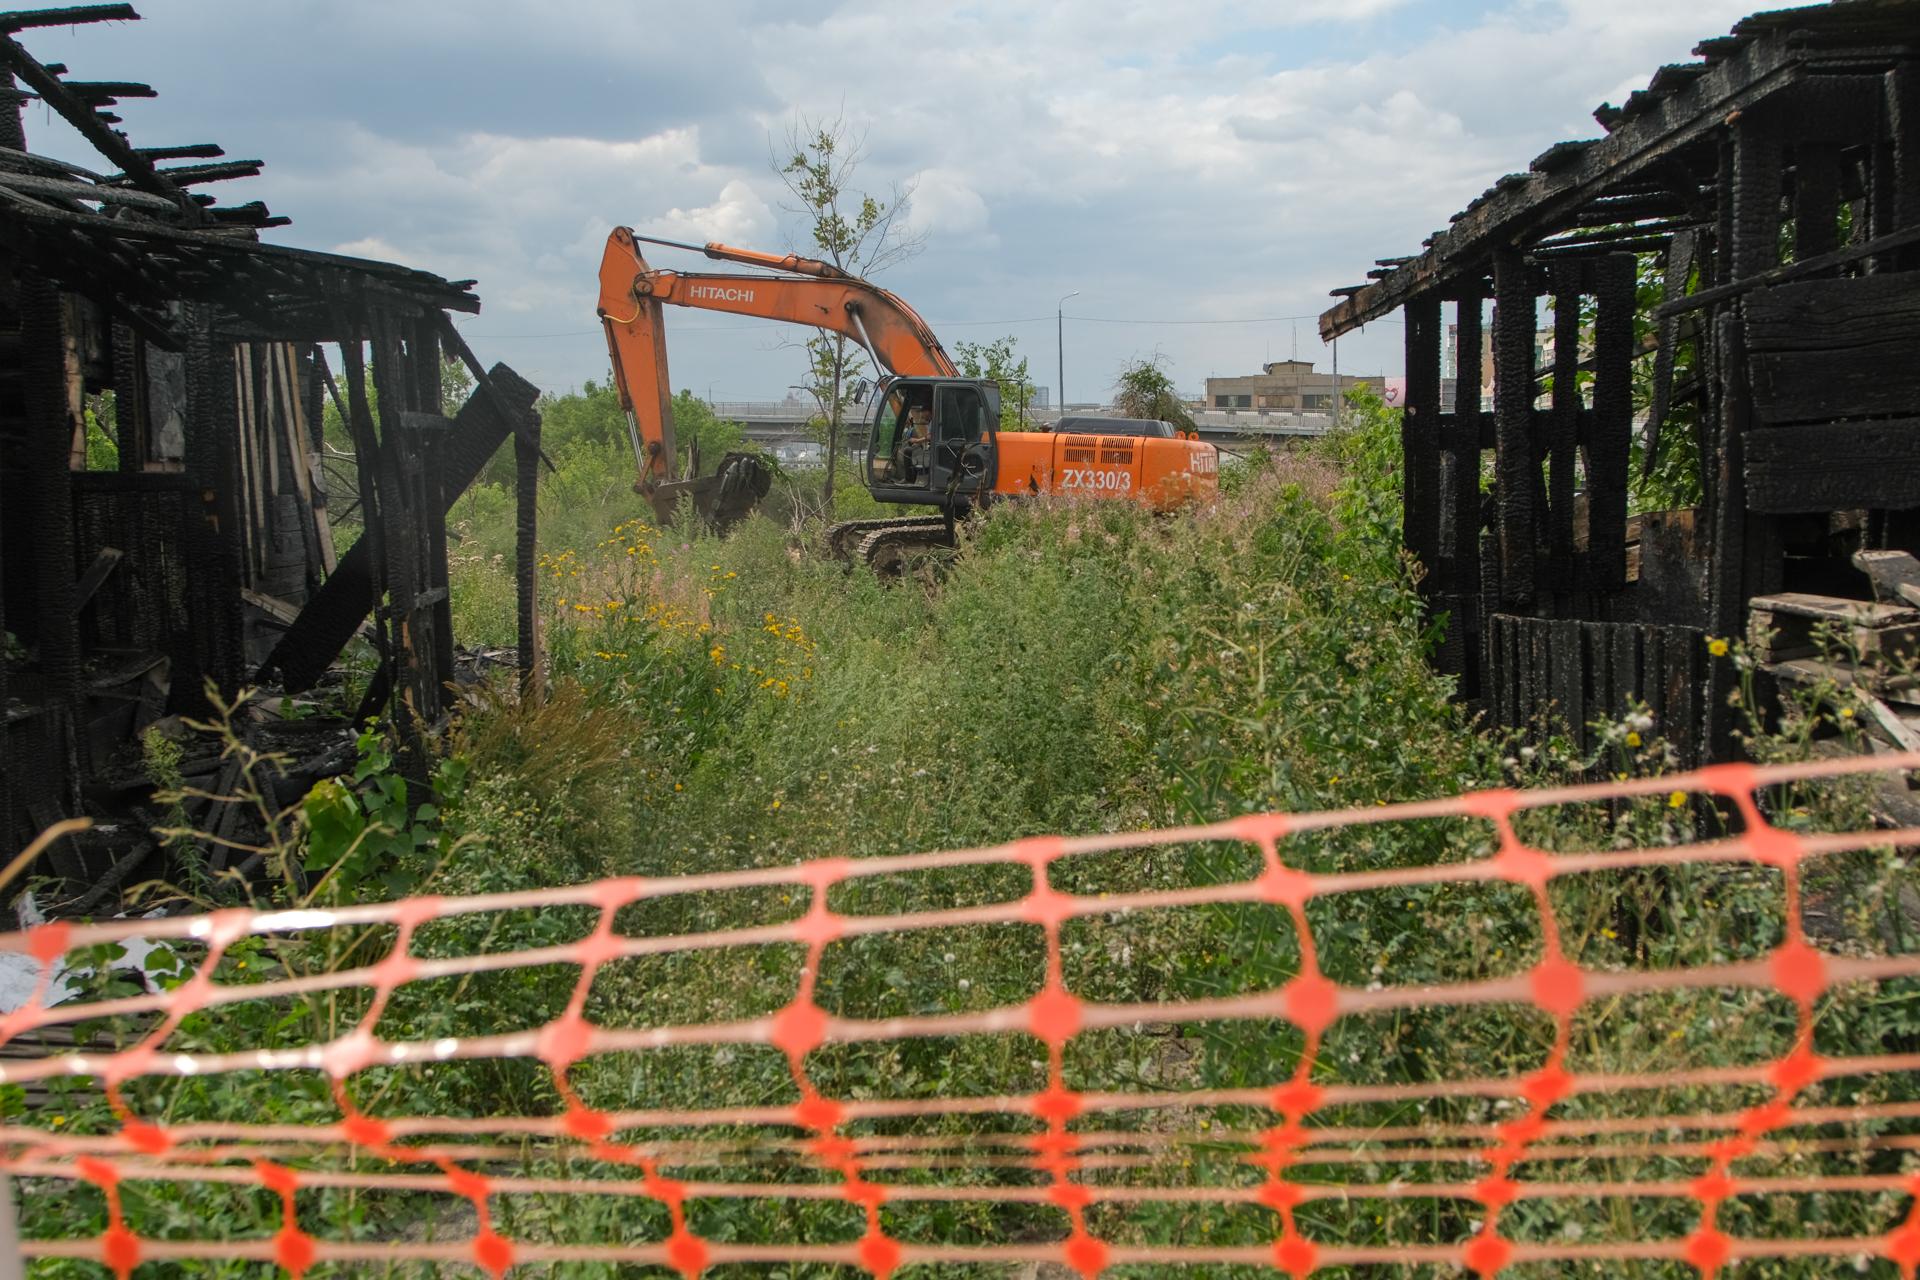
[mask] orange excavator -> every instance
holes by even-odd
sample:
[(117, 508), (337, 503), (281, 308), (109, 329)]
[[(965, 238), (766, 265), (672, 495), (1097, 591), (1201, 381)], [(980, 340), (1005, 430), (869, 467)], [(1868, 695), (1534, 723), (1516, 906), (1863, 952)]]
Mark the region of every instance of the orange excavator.
[[(722, 529), (749, 511), (769, 487), (765, 466), (751, 454), (728, 454), (712, 477), (677, 478), (663, 312), (668, 304), (781, 321), (844, 334), (866, 351), (884, 374), (871, 395), (862, 480), (880, 502), (936, 508), (938, 514), (840, 522), (827, 531), (828, 548), (839, 558), (857, 558), (885, 572), (926, 549), (954, 545), (954, 520), (999, 498), (1045, 494), (1139, 500), (1166, 511), (1217, 492), (1218, 450), (1160, 421), (1063, 418), (1055, 431), (1001, 431), (998, 383), (964, 377), (927, 324), (900, 297), (827, 263), (793, 254), (775, 255), (717, 244), (693, 245), (643, 237), (622, 226), (609, 235), (601, 267), (598, 304), (639, 470), (635, 490), (650, 499), (664, 519), (683, 495), (707, 521)], [(650, 268), (638, 248), (641, 242), (683, 249), (779, 274), (684, 273)]]

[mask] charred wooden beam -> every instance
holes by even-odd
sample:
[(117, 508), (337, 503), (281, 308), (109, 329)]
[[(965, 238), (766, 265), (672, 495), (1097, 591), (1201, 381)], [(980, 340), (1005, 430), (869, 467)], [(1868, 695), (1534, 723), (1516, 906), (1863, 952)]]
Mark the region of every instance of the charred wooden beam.
[(32, 571), (35, 629), (39, 661), (56, 714), (58, 748), (62, 757), (55, 765), (74, 786), (78, 780), (77, 716), (80, 710), (81, 652), (75, 602), (75, 555), (68, 462), (72, 434), (63, 343), (64, 321), (60, 297), (52, 281), (36, 272), (22, 270), (19, 286), (22, 343), (21, 370), (27, 434), (23, 454), (36, 541)]
[(1749, 511), (1767, 514), (1814, 514), (1857, 509), (1903, 510), (1920, 507), (1920, 419), (1906, 418), (1854, 423), (1831, 423), (1769, 428), (1750, 432), (1746, 438), (1744, 473)]
[[(1675, 362), (1680, 336), (1680, 321), (1677, 314), (1658, 321), (1656, 328), (1657, 343), (1644, 445), (1642, 475), (1651, 475), (1657, 459), (1662, 428), (1672, 403)], [(1685, 292), (1696, 262), (1697, 236), (1691, 232), (1675, 233), (1670, 243), (1665, 265), (1663, 298), (1667, 301), (1678, 300)]]
[(1534, 592), (1536, 520), (1534, 494), (1539, 475), (1532, 430), (1535, 292), (1532, 276), (1520, 255), (1509, 251), (1494, 254), (1495, 307), (1494, 318), (1495, 404), (1497, 530), (1502, 604), (1511, 608), (1531, 601)]
[[(491, 374), (479, 361), (449, 316), (440, 312), (442, 336), (451, 352), (461, 360), (474, 380), (476, 387), (489, 393), (497, 404), (509, 404), (510, 398), (491, 385)], [(529, 443), (535, 454), (547, 467), (550, 473), (557, 472), (557, 468), (539, 445), (537, 415), (529, 414), (513, 426), (517, 438)]]
[(254, 159), (225, 161), (212, 164), (185, 166), (177, 166), (155, 170), (159, 174), (181, 188), (201, 183), (247, 177), (258, 176), (264, 165), (264, 161)]
[(1617, 254), (1594, 263), (1592, 270), (1595, 300), (1593, 408), (1584, 447), (1588, 502), (1588, 566), (1592, 589), (1604, 592), (1621, 591), (1626, 585), (1626, 530), (1633, 407), (1634, 315), (1637, 263), (1631, 255)]
[(106, 21), (128, 21), (140, 19), (130, 3), (108, 3), (51, 8), (0, 13), (0, 33), (12, 34), (19, 31), (38, 27), (78, 25)]
[(0, 187), (40, 195), (54, 196), (67, 201), (85, 201), (119, 205), (170, 214), (178, 209), (174, 202), (146, 192), (117, 187), (105, 187), (68, 178), (54, 178), (33, 174), (0, 172)]
[(149, 99), (158, 97), (157, 93), (151, 86), (136, 82), (104, 81), (77, 81), (69, 80), (64, 82), (66, 89), (79, 100), (92, 106), (98, 107), (114, 105), (120, 98), (134, 98)]
[(1530, 247), (1529, 252), (1574, 247), (1598, 246), (1653, 237), (1670, 235), (1678, 231), (1691, 229), (1693, 222), (1682, 219), (1607, 226), (1584, 226), (1556, 233)]
[(1575, 244), (1535, 248), (1528, 251), (1528, 258), (1544, 262), (1569, 259), (1589, 259), (1619, 252), (1644, 253), (1665, 251), (1671, 235), (1664, 235), (1645, 235), (1608, 242)]
[(0, 65), (24, 81), (106, 158), (112, 161), (142, 187), (156, 194), (179, 200), (189, 221), (198, 222), (198, 214), (186, 202), (180, 189), (158, 173), (151, 161), (139, 155), (123, 136), (99, 120), (88, 104), (72, 93), (61, 79), (48, 67), (40, 63), (9, 36), (0, 35)]
[(273, 215), (263, 202), (254, 201), (235, 206), (212, 206), (207, 211), (210, 219), (219, 225), (244, 226), (260, 228), (290, 225), (293, 219), (284, 215)]
[(1403, 463), (1403, 545), (1428, 572), (1421, 585), (1429, 593), (1435, 585), (1432, 576), (1440, 561), (1441, 469), (1440, 424), (1441, 301), (1431, 294), (1408, 305), (1404, 338), (1407, 379), (1407, 402), (1400, 422)]
[(155, 147), (133, 147), (134, 153), (152, 161), (175, 159), (209, 159), (218, 158), (225, 155), (224, 148), (216, 144), (205, 143)]
[(1577, 370), (1580, 362), (1581, 306), (1584, 274), (1578, 263), (1561, 262), (1554, 268), (1552, 301), (1554, 324), (1553, 380), (1550, 412), (1544, 423), (1548, 474), (1546, 508), (1550, 570), (1558, 591), (1576, 588), (1573, 571), (1575, 540), (1574, 520), (1575, 466), (1582, 399)]

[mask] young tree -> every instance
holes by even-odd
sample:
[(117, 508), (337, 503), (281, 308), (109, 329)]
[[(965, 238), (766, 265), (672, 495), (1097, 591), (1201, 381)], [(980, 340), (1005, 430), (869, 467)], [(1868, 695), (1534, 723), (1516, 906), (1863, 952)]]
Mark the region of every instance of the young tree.
[(1122, 417), (1166, 420), (1182, 431), (1194, 430), (1193, 419), (1175, 390), (1171, 379), (1160, 366), (1163, 357), (1156, 353), (1152, 358), (1137, 358), (1124, 365), (1119, 376), (1111, 409)]
[[(805, 219), (813, 253), (852, 275), (866, 279), (917, 254), (925, 245), (925, 234), (909, 231), (905, 219), (911, 200), (911, 188), (894, 187), (885, 201), (851, 185), (865, 154), (865, 130), (856, 133), (843, 116), (815, 118), (798, 114), (788, 128), (783, 150), (770, 156), (771, 165), (795, 202), (782, 208)], [(868, 369), (861, 352), (845, 335), (823, 331), (806, 343), (809, 370), (806, 388), (817, 401), (827, 461), (822, 497), (826, 507), (831, 509), (840, 443), (841, 415), (848, 385)]]
[(969, 378), (991, 379), (997, 382), (1001, 390), (1000, 431), (1027, 430), (1027, 410), (1032, 401), (1035, 388), (1031, 380), (1027, 358), (1015, 356), (1016, 339), (1012, 335), (986, 343), (959, 342), (954, 351), (962, 373)]

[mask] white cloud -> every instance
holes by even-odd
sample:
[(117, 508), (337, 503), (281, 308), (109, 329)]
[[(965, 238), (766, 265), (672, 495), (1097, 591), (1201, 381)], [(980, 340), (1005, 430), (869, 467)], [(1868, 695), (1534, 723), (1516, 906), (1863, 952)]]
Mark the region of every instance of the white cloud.
[(913, 227), (935, 236), (978, 238), (987, 235), (989, 223), (988, 205), (959, 172), (934, 167), (915, 175), (912, 186), (911, 209)]
[(776, 217), (764, 199), (744, 180), (736, 178), (727, 181), (711, 204), (691, 209), (674, 208), (636, 224), (636, 229), (650, 235), (703, 243), (714, 241), (748, 247), (765, 243), (774, 232)]
[[(601, 375), (604, 354), (592, 332), (595, 270), (607, 230), (621, 224), (668, 238), (787, 248), (798, 230), (763, 148), (796, 110), (845, 118), (868, 131), (860, 181), (882, 196), (897, 183), (916, 182), (913, 225), (930, 233), (925, 253), (886, 279), (935, 323), (1050, 318), (1015, 331), (1038, 369), (1054, 367), (1052, 310), (1059, 295), (1077, 289), (1079, 315), (1187, 320), (1318, 313), (1331, 286), (1357, 281), (1376, 256), (1408, 252), (1478, 192), (1558, 138), (1593, 135), (1592, 106), (1625, 93), (1754, 6), (1754, 0), (1492, 0), (1441, 25), (1412, 0), (1053, 0), (904, 8), (890, 0), (727, 0), (638, 11), (624, 0), (537, 7), (528, 0), (476, 0), (482, 17), (453, 24), (434, 6), (398, 6), (389, 25), (345, 19), (325, 25), (326, 60), (351, 58), (344, 41), (423, 42), (451, 65), (513, 66), (511, 83), (476, 75), (486, 99), (388, 84), (385, 98), (370, 100), (354, 77), (333, 76), (295, 96), (258, 95), (264, 114), (220, 120), (222, 62), (211, 63), (198, 7), (135, 24), (149, 44), (141, 68), (170, 101), (206, 94), (203, 118), (183, 116), (163, 132), (250, 147), (248, 130), (279, 140), (250, 191), (297, 220), (279, 239), (387, 258), (478, 281), (486, 311), (465, 327), (485, 358), (503, 358), (552, 386)], [(1068, 325), (1069, 389), (1083, 396), (1130, 355), (1163, 349), (1183, 387), (1291, 349), (1292, 321), (1249, 326)], [(775, 396), (798, 377), (798, 357), (773, 334), (703, 318), (675, 337), (675, 365), (689, 384), (734, 397)], [(1343, 369), (1396, 368), (1399, 330), (1387, 325), (1341, 348)], [(259, 9), (263, 48), (311, 18)], [(1323, 359), (1311, 320), (1302, 322), (1301, 355)], [(91, 72), (84, 41), (59, 54)], [(967, 324), (948, 339), (992, 336), (993, 326)], [(169, 141), (130, 118), (137, 142)]]

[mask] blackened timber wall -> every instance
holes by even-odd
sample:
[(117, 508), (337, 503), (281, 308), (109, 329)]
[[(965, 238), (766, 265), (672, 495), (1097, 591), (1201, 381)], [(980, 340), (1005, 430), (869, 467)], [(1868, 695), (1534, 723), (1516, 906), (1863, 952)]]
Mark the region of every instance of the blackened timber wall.
[[(382, 542), (373, 535), (386, 524), (383, 510), (379, 520), (369, 517), (368, 534), (355, 543), (267, 660), (266, 669), (278, 672), (289, 691), (299, 692), (311, 687), (345, 645), (387, 587), (385, 555), (376, 554)], [(486, 462), (530, 411), (539, 391), (508, 367), (497, 363), (489, 372), (488, 382), (508, 403), (497, 406), (487, 392), (477, 387), (435, 449), (441, 456), (443, 492), (456, 494), (473, 482)], [(350, 417), (371, 432), (359, 370), (360, 358), (356, 343), (344, 346)], [(377, 453), (378, 442), (356, 440), (356, 448)], [(363, 468), (363, 501), (370, 495), (364, 484), (374, 468)]]

